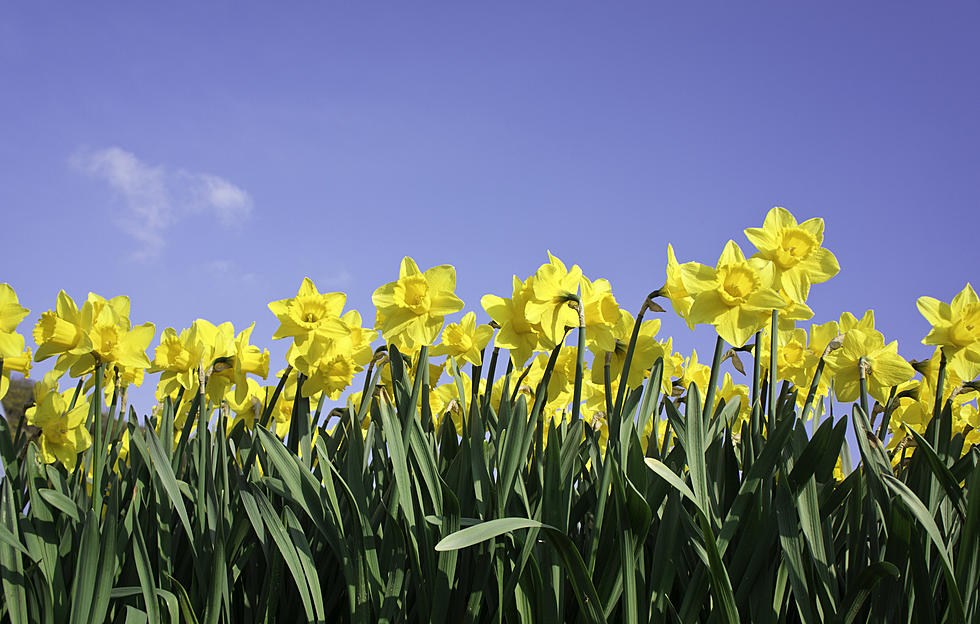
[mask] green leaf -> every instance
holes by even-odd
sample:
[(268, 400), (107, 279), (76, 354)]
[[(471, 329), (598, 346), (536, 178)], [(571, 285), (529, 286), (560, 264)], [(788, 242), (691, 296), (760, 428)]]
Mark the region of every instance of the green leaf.
[(898, 499), (913, 516), (921, 523), (930, 539), (938, 550), (943, 565), (943, 569), (947, 582), (947, 588), (955, 615), (959, 621), (965, 621), (963, 602), (956, 581), (948, 547), (943, 536), (928, 510), (919, 498), (902, 482), (890, 474), (883, 474), (882, 477), (886, 486), (896, 495)]

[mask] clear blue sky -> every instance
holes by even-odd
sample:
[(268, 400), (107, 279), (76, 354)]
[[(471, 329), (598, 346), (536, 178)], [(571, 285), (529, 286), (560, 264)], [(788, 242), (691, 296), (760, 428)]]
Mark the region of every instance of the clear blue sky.
[[(0, 11), (0, 201), (5, 231), (2, 281), (11, 282), (31, 314), (20, 329), (26, 333), (63, 287), (79, 301), (90, 291), (131, 296), (133, 322), (154, 321), (160, 333), (165, 326), (185, 327), (197, 316), (242, 327), (256, 320), (253, 342), (272, 348), (276, 371), (285, 347), (270, 340), (277, 323), (265, 304), (294, 294), (305, 275), (325, 290), (343, 290), (370, 323), (372, 290), (396, 278), (400, 257), (411, 254), (421, 266), (455, 264), (460, 297), (485, 320), (478, 298), (487, 292), (508, 296), (512, 274), (525, 277), (545, 261), (547, 249), (592, 277), (608, 277), (621, 304), (632, 311), (663, 281), (667, 243), (672, 241), (680, 259), (714, 263), (728, 237), (747, 247), (742, 229), (760, 225), (770, 207), (781, 204), (800, 218), (826, 219), (826, 245), (837, 255), (843, 271), (810, 293), (816, 323), (875, 307), (879, 327), (908, 359), (929, 354), (919, 342), (929, 328), (914, 306), (919, 295), (949, 300), (967, 282), (980, 283), (977, 218), (980, 195), (980, 9), (975, 2), (943, 3), (630, 2), (444, 3), (7, 3)], [(713, 345), (710, 327), (692, 333), (669, 311), (662, 330), (682, 352)]]

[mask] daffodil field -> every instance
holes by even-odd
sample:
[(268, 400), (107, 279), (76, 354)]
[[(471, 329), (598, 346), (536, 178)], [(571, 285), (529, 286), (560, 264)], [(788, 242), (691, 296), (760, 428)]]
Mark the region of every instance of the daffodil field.
[[(761, 227), (745, 229), (752, 253), (729, 240), (715, 265), (678, 261), (668, 246), (665, 275), (650, 276), (652, 292), (632, 313), (614, 297), (610, 284), (552, 257), (525, 280), (514, 276), (512, 293), (486, 294), (477, 309), (464, 314), (452, 265), (421, 269), (406, 256), (395, 280), (374, 290), (373, 328), (336, 293), (320, 293), (313, 279), (303, 280), (296, 295), (268, 304), (280, 325), (270, 339), (289, 342), (285, 362), (274, 364), (247, 329), (200, 320), (180, 331), (131, 322), (129, 298), (91, 295), (79, 306), (65, 291), (32, 325), (33, 351), (17, 328), (27, 316), (12, 285), (0, 284), (0, 398), (8, 391), (12, 374), (29, 375), (33, 362), (50, 361), (54, 368), (34, 383), (33, 400), (17, 423), (0, 420), (0, 586), (0, 623), (120, 622), (980, 622), (980, 383), (980, 301), (969, 283), (949, 303), (922, 295), (916, 305), (932, 329), (920, 340), (936, 349), (931, 360), (910, 362), (875, 327), (873, 311), (816, 324), (806, 302), (840, 267), (823, 242), (823, 219), (797, 220), (788, 210), (774, 207)], [(671, 307), (693, 329), (717, 333), (716, 348), (703, 362), (660, 333), (658, 314)], [(127, 389), (155, 384), (157, 404), (145, 410), (128, 402)]]

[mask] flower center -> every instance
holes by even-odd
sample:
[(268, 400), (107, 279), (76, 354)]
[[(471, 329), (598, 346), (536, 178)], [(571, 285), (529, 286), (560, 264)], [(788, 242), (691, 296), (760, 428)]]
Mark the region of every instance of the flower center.
[(815, 238), (803, 229), (798, 227), (787, 228), (782, 232), (780, 244), (777, 254), (777, 262), (781, 268), (786, 269), (793, 267), (799, 262), (807, 258), (817, 244)]
[(452, 345), (462, 352), (468, 352), (473, 346), (472, 338), (460, 328), (458, 324), (450, 324), (447, 327), (444, 339), (448, 344)]
[(728, 305), (732, 306), (744, 303), (748, 297), (758, 290), (761, 285), (761, 281), (756, 271), (744, 262), (734, 264), (723, 267), (719, 270), (719, 280), (721, 287), (720, 291), (723, 299)]
[(306, 329), (315, 329), (323, 318), (327, 316), (328, 312), (319, 297), (311, 296), (302, 296), (295, 299), (292, 305), (291, 315), (296, 322), (302, 327)]
[(90, 333), (93, 344), (93, 350), (104, 358), (111, 358), (112, 353), (119, 341), (118, 329), (116, 325), (104, 324), (96, 324)]
[(409, 309), (417, 315), (422, 315), (428, 313), (431, 303), (428, 291), (428, 284), (424, 277), (420, 275), (413, 275), (398, 281), (395, 286), (394, 293), (394, 300), (401, 306)]

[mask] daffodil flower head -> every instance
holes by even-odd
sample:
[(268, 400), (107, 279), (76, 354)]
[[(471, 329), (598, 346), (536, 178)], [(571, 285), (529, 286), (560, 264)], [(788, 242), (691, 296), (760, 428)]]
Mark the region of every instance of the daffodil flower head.
[(568, 328), (577, 327), (579, 323), (579, 312), (568, 304), (577, 298), (582, 274), (581, 269), (575, 264), (570, 271), (560, 259), (553, 255), (548, 251), (549, 262), (541, 266), (534, 275), (532, 296), (526, 305), (526, 315), (529, 322), (540, 325), (542, 346), (550, 350), (562, 342)]
[(826, 356), (826, 363), (832, 373), (835, 391), (838, 401), (849, 402), (857, 400), (859, 396), (860, 364), (862, 357), (865, 363), (868, 393), (881, 404), (885, 403), (891, 388), (913, 377), (915, 372), (911, 365), (897, 353), (897, 340), (885, 345), (883, 336), (875, 330), (859, 329), (852, 329), (844, 335), (842, 347)]
[(615, 330), (621, 319), (620, 308), (615, 298), (612, 294), (610, 283), (604, 279), (598, 279), (593, 282), (583, 275), (580, 280), (581, 296), (581, 304), (584, 310), (587, 346), (595, 353), (611, 351), (615, 348), (616, 336), (614, 336)]
[(707, 388), (710, 378), (710, 366), (699, 362), (696, 350), (692, 350), (692, 354), (683, 368), (683, 373), (680, 379), (680, 386), (686, 391), (692, 383), (698, 387), (699, 391), (704, 392)]
[(969, 282), (948, 304), (931, 297), (920, 297), (917, 302), (918, 310), (932, 326), (928, 335), (922, 340), (923, 344), (940, 346), (947, 355), (949, 369), (965, 380), (971, 380), (980, 375), (980, 300)]
[[(731, 374), (725, 372), (722, 385), (718, 391), (715, 409), (721, 400), (724, 400), (726, 405), (735, 400), (739, 401), (738, 415), (737, 419), (743, 422), (748, 420), (750, 412), (750, 398), (748, 387), (743, 384), (735, 384)], [(741, 431), (741, 424), (737, 422), (732, 424), (732, 430), (736, 432)]]
[(28, 423), (40, 429), (38, 441), (40, 458), (43, 463), (61, 462), (69, 471), (74, 469), (78, 454), (91, 446), (91, 436), (84, 426), (90, 405), (85, 401), (78, 401), (74, 408), (68, 409), (74, 390), (61, 393), (51, 386), (52, 379), (35, 385), (35, 394), (36, 404), (25, 411), (25, 417)]
[(463, 302), (455, 296), (456, 274), (452, 265), (440, 265), (421, 272), (412, 257), (404, 257), (401, 263), (398, 280), (377, 288), (373, 294), (372, 300), (378, 311), (375, 328), (381, 331), (383, 339), (404, 352), (412, 352), (418, 346), (434, 344), (439, 335), (446, 315), (462, 310)]
[[(33, 328), (33, 338), (38, 347), (35, 357), (35, 361), (42, 361), (54, 355), (71, 355), (76, 356), (91, 351), (92, 346), (90, 338), (82, 328), (83, 321), (81, 312), (71, 297), (62, 290), (58, 296), (55, 310), (43, 313)], [(60, 368), (66, 371), (72, 361), (68, 361)]]
[[(664, 346), (655, 339), (661, 324), (659, 319), (652, 319), (641, 322), (626, 385), (631, 389), (640, 385), (657, 358), (665, 356)], [(613, 349), (605, 352), (593, 350), (594, 360), (592, 371), (592, 382), (598, 385), (604, 384), (604, 361), (606, 352), (610, 354), (610, 382), (619, 379), (625, 363), (625, 358), (635, 321), (633, 316), (627, 311), (619, 309), (620, 319), (613, 331), (614, 342)]]
[[(79, 356), (70, 367), (70, 375), (78, 377), (89, 372), (99, 363), (114, 364), (134, 368), (148, 368), (151, 364), (145, 353), (155, 333), (155, 327), (151, 322), (132, 328), (128, 317), (129, 305), (128, 297), (117, 297), (101, 305), (90, 300), (83, 305), (83, 312), (91, 306), (92, 314), (83, 313), (83, 329), (88, 336), (91, 347), (90, 351)], [(128, 316), (122, 316), (121, 309), (126, 312)], [(90, 294), (90, 298), (98, 296)]]
[(503, 298), (489, 293), (481, 298), (481, 304), (486, 312), (500, 327), (495, 342), (496, 346), (508, 349), (515, 368), (522, 368), (534, 352), (539, 349), (539, 325), (528, 320), (526, 308), (533, 295), (533, 276), (524, 281), (514, 276), (512, 298)]
[(320, 293), (310, 278), (306, 277), (302, 282), (296, 296), (292, 298), (271, 302), (267, 305), (281, 324), (273, 335), (273, 339), (292, 337), (300, 341), (313, 333), (320, 332), (329, 335), (342, 335), (346, 329), (340, 322), (340, 316), (346, 301), (346, 295), (338, 292)]
[(493, 335), (493, 329), (488, 325), (476, 326), (476, 317), (474, 312), (469, 312), (457, 323), (447, 324), (442, 335), (442, 342), (436, 345), (430, 352), (433, 356), (445, 355), (450, 356), (477, 366), (482, 364), (482, 354)]
[(777, 287), (783, 289), (793, 301), (803, 304), (808, 296), (810, 285), (826, 281), (839, 272), (839, 265), (833, 254), (822, 246), (824, 225), (823, 219), (813, 217), (799, 224), (789, 211), (781, 207), (775, 207), (767, 214), (762, 228), (749, 228), (745, 230), (746, 238), (760, 250), (754, 256), (771, 261), (775, 268), (775, 280)]
[(694, 298), (688, 318), (691, 323), (706, 323), (714, 325), (719, 335), (727, 342), (737, 347), (744, 345), (753, 334), (760, 329), (770, 317), (772, 310), (783, 308), (784, 300), (772, 287), (774, 271), (772, 263), (758, 258), (746, 259), (737, 244), (730, 240), (725, 247), (715, 268), (693, 263), (682, 266), (682, 277), (687, 290)]

